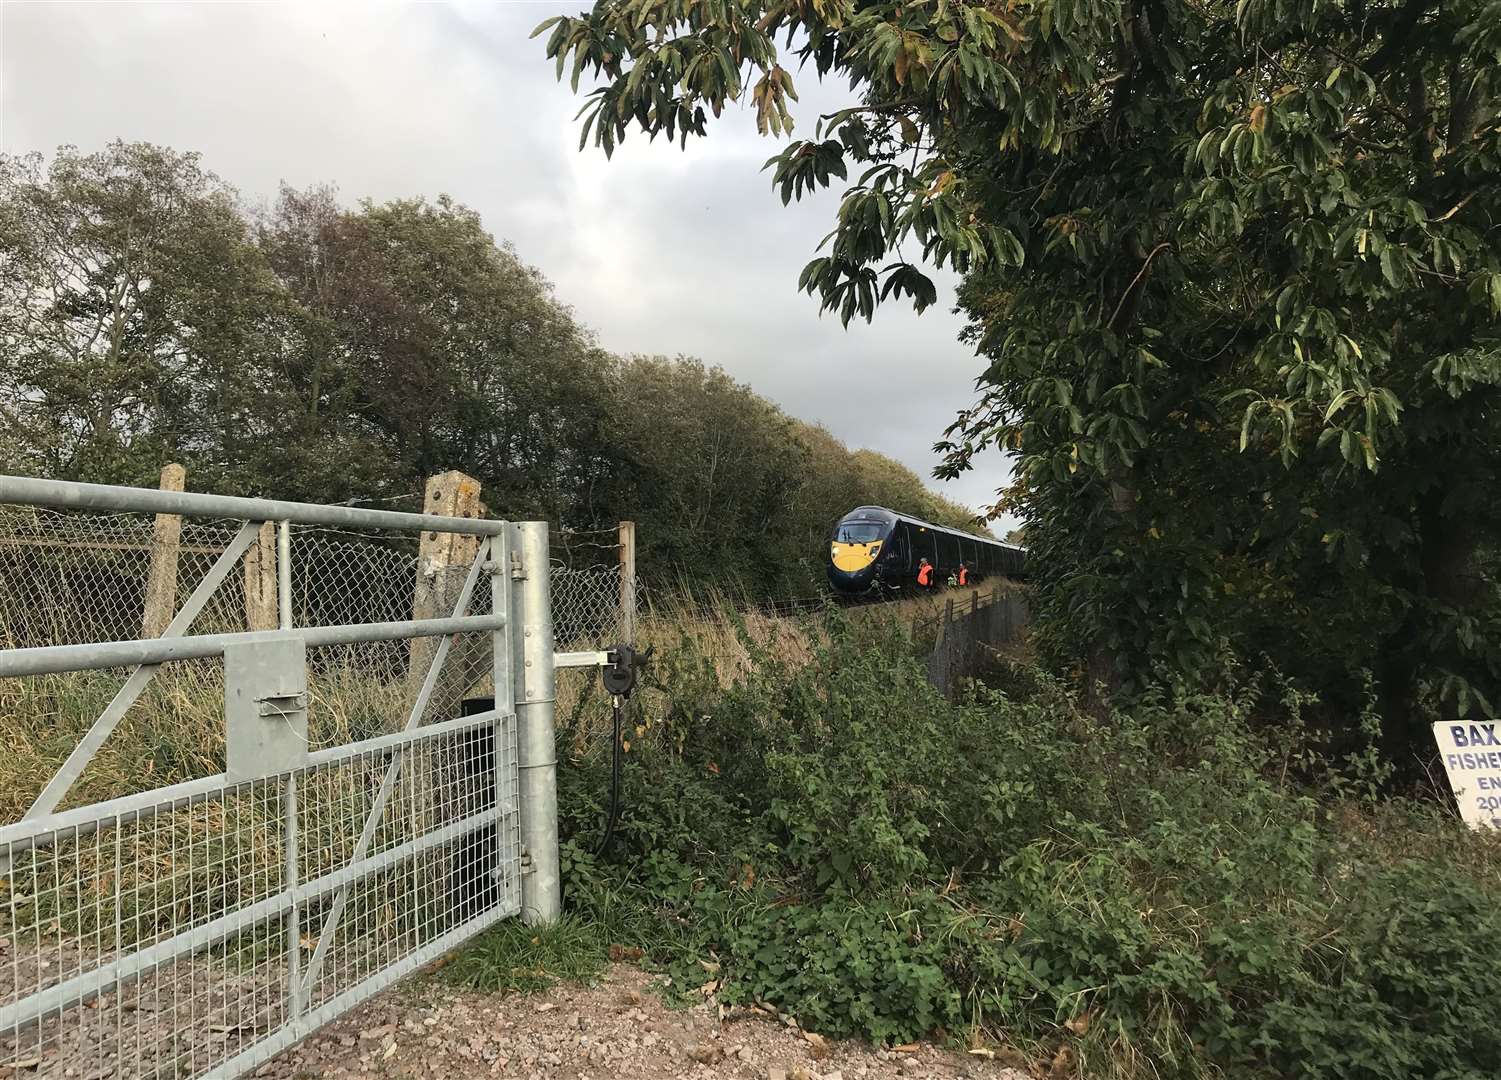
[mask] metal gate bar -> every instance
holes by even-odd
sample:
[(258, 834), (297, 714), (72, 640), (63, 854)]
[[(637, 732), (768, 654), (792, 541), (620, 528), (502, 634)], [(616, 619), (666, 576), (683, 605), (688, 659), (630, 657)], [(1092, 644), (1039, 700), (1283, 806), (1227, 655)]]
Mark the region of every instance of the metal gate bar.
[(304, 525), (413, 531), (420, 530), (478, 536), (501, 535), (511, 523), (490, 519), (457, 517), (267, 499), (226, 496), (0, 475), (0, 503), (73, 509), (241, 519), (260, 522), (281, 521)]
[[(261, 631), (100, 643), (48, 646), (0, 651), (0, 677), (14, 677), (114, 667), (153, 666), (172, 661), (222, 656), (226, 647), (277, 632)], [(304, 628), (298, 629), (308, 647), (369, 643), (502, 629), (508, 617), (497, 614)]]

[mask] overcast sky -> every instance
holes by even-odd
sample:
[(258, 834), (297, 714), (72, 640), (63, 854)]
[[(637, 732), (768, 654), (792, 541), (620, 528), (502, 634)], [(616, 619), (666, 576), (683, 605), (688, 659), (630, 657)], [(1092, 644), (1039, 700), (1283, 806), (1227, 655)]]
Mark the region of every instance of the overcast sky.
[[(0, 150), (49, 152), (63, 142), (94, 150), (116, 136), (200, 151), (206, 164), (254, 203), (273, 198), (279, 184), (335, 183), (346, 201), (446, 193), (481, 212), (487, 227), (552, 279), (560, 296), (612, 351), (694, 355), (725, 369), (799, 418), (822, 423), (853, 447), (868, 446), (905, 462), (941, 493), (975, 508), (986, 504), (1005, 477), (1005, 464), (994, 453), (958, 482), (932, 480), (932, 444), (970, 396), (979, 362), (958, 340), (952, 278), (940, 277), (939, 304), (919, 317), (896, 305), (847, 331), (796, 288), (797, 274), (833, 222), (834, 197), (783, 207), (759, 167), (781, 144), (756, 135), (752, 112), (729, 115), (685, 151), (633, 135), (610, 161), (594, 147), (578, 152), (577, 99), (527, 35), (547, 15), (578, 12), (586, 3), (527, 2), (426, 4), (0, 0)], [(818, 84), (806, 72), (799, 81), (798, 131), (811, 131), (817, 113), (840, 105), (848, 91)]]

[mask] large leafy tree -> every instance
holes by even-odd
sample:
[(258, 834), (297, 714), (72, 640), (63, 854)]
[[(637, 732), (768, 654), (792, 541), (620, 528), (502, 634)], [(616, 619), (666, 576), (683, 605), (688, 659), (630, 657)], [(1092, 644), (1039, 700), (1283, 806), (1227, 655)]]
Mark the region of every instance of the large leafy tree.
[(145, 145), (117, 142), (91, 155), (66, 146), (47, 164), (40, 155), (0, 156), (0, 391), (0, 443), (15, 467), (57, 476), (122, 481), (153, 479), (164, 455), (236, 447), (266, 371), (261, 365), (275, 285), (258, 257), (231, 191), (195, 157)]
[(1485, 571), (1496, 545), (1498, 318), (1501, 312), (1501, 159), (1496, 108), (1501, 57), (1501, 5), (1491, 0), (1050, 0), (968, 3), (961, 0), (601, 0), (588, 13), (539, 26), (561, 75), (598, 80), (583, 109), (584, 135), (609, 151), (633, 130), (687, 140), (735, 100), (749, 96), (766, 133), (792, 131), (796, 71), (849, 81), (858, 98), (767, 162), (784, 200), (832, 185), (844, 191), (836, 223), (799, 283), (847, 322), (896, 297), (924, 308), (937, 298), (925, 266), (951, 266), (965, 276), (961, 296), (984, 364), (980, 396), (940, 445), (950, 474), (992, 445), (1018, 454), (1016, 477), (999, 502), (1024, 514), (1040, 585), (1041, 640), (1100, 684), (1137, 682), (1158, 665), (1207, 674), (1225, 640), (1246, 654), (1264, 651), (1337, 694), (1354, 691), (1353, 668), (1375, 671), (1398, 751), (1430, 709), (1489, 710), (1501, 672), (1495, 578)]
[(343, 487), (366, 490), (383, 481), (403, 492), (440, 469), (460, 468), (482, 479), (493, 509), (566, 518), (575, 509), (574, 492), (587, 489), (601, 472), (601, 387), (609, 360), (553, 293), (549, 281), (486, 231), (477, 213), (446, 198), (399, 200), (345, 211), (327, 190), (285, 191), (258, 231), (269, 261), (298, 308), (278, 358), (281, 376), (295, 403), (287, 413), (292, 445), (278, 448), (280, 484), (328, 493)]

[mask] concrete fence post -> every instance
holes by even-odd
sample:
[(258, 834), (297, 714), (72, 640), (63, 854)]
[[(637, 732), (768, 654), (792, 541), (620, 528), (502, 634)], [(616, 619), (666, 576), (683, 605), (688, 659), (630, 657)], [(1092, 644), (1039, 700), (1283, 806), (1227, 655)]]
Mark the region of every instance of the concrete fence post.
[[(417, 574), (413, 598), (413, 618), (418, 620), (449, 616), (460, 593), (465, 576), (478, 554), (480, 542), (479, 536), (446, 532), (422, 531), (419, 542)], [(481, 486), (479, 481), (461, 472), (451, 471), (430, 477), (426, 483), (423, 513), (447, 517), (476, 518), (481, 516)], [(430, 639), (414, 639), (410, 646), (408, 675), (409, 699), (414, 701), (438, 648), (436, 642)]]
[[(150, 564), (145, 595), (141, 636), (146, 639), (159, 637), (171, 621), (176, 608), (182, 517), (176, 514), (156, 514), (154, 525)], [(182, 492), (185, 488), (185, 468), (179, 463), (170, 463), (161, 468), (159, 490), (171, 492)]]
[(256, 539), (247, 550), (244, 559), (244, 601), (247, 629), (251, 631), (264, 631), (277, 629), (279, 625), (279, 597), (276, 554), (277, 540), (275, 523), (265, 522), (260, 527)]

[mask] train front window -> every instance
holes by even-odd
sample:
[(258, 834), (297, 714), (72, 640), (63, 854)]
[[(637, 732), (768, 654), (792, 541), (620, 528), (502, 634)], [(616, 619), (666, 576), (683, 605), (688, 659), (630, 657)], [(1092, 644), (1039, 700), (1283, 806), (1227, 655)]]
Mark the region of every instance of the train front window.
[(880, 539), (881, 525), (872, 523), (846, 523), (838, 526), (835, 538), (837, 542), (846, 543), (869, 543)]

